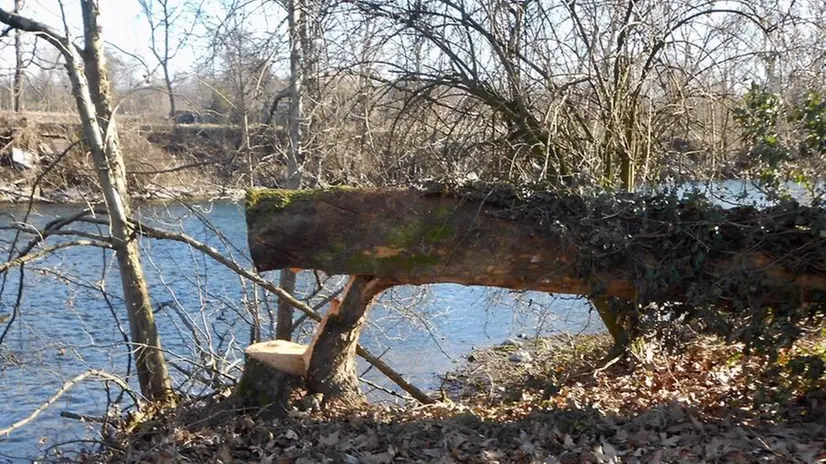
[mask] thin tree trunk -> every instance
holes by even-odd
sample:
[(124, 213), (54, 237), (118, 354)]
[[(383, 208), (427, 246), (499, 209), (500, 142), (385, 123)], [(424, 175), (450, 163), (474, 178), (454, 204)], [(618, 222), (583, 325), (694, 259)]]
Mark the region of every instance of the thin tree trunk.
[(168, 7), (168, 2), (165, 1), (161, 3), (163, 9), (164, 27), (164, 54), (162, 66), (170, 107), (170, 117), (174, 117), (176, 110), (176, 101), (172, 86), (172, 80), (169, 71), (170, 47), (170, 13)]
[(287, 163), (287, 178), (284, 184), (286, 188), (295, 189), (299, 188), (301, 184), (303, 157), (303, 136), (302, 132), (303, 102), (304, 55), (302, 33), (304, 20), (301, 0), (290, 0), (288, 13), (289, 17), (291, 85), (290, 92), (290, 105), (288, 126), (290, 147)]
[[(284, 183), (286, 188), (297, 189), (301, 188), (303, 156), (302, 118), (303, 114), (302, 103), (304, 64), (304, 58), (303, 47), (305, 42), (302, 33), (304, 20), (301, 0), (291, 0), (288, 7), (290, 44), (290, 64), (291, 72), (290, 95), (290, 106), (288, 127), (290, 146), (287, 162), (287, 171)], [(292, 337), (293, 307), (281, 297), (278, 305), (276, 338), (289, 341)], [(287, 293), (295, 294), (296, 274), (289, 269), (282, 269), (279, 284)]]
[(627, 348), (632, 340), (639, 335), (636, 333), (637, 325), (636, 309), (634, 303), (629, 301), (619, 299), (608, 296), (598, 296), (590, 299), (591, 304), (597, 311), (606, 327), (614, 342), (611, 352), (616, 355), (623, 353)]
[[(169, 401), (171, 397), (171, 385), (140, 260), (139, 246), (128, 225), (130, 209), (123, 156), (119, 144), (115, 122), (112, 112), (110, 87), (107, 78), (100, 27), (98, 23), (99, 11), (97, 0), (81, 0), (85, 34), (84, 67), (72, 59), (70, 72), (86, 135), (90, 143), (109, 216), (111, 233), (119, 265), (125, 301), (127, 306), (132, 341), (135, 346), (136, 365), (142, 392), (148, 399), (155, 401)], [(85, 69), (87, 86), (82, 78)]]
[(634, 181), (634, 162), (631, 156), (626, 151), (620, 154), (620, 185), (622, 190), (628, 192), (633, 192), (635, 188)]
[[(23, 109), (23, 95), (24, 83), (23, 85), (24, 68), (22, 44), (22, 33), (19, 29), (15, 31), (14, 39), (15, 61), (15, 70), (13, 80), (12, 98), (13, 102), (13, 112), (21, 112)], [(23, 7), (23, 0), (15, 0), (14, 5), (14, 13), (19, 14)]]
[(164, 75), (164, 80), (167, 91), (167, 94), (170, 107), (170, 118), (174, 118), (177, 110), (176, 105), (176, 99), (173, 90), (172, 82), (171, 77), (169, 73), (168, 67), (168, 63), (164, 62), (162, 67)]
[[(278, 299), (278, 309), (276, 319), (276, 339), (288, 341), (292, 339), (293, 325), (293, 308), (289, 301), (280, 297)], [(280, 277), (279, 286), (290, 294), (294, 294), (296, 279), (296, 273), (288, 269), (282, 269)]]

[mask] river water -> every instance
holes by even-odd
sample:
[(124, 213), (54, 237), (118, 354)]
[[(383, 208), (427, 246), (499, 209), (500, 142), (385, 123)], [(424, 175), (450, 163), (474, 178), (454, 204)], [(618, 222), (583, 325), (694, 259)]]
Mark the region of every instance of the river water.
[[(128, 331), (120, 290), (120, 285), (112, 254), (99, 248), (73, 247), (26, 266), (18, 316), (0, 349), (0, 429), (24, 417), (53, 395), (64, 382), (91, 368), (124, 375), (129, 359), (117, 321)], [(476, 348), (492, 345), (512, 337), (601, 331), (604, 327), (585, 301), (575, 297), (446, 284), (423, 287), (400, 287), (384, 293), (370, 312), (370, 324), (362, 335), (362, 343), (419, 386), (433, 390), (440, 385), (439, 375), (455, 367), (463, 355)], [(157, 321), (168, 360), (182, 370), (193, 371), (209, 351), (220, 354), (234, 376), (240, 372), (243, 350), (250, 341), (250, 307), (254, 305), (253, 288), (223, 266), (179, 243), (142, 239), (141, 244), (150, 292), (157, 310)], [(94, 439), (95, 427), (59, 415), (63, 411), (99, 417), (107, 406), (107, 395), (99, 381), (84, 381), (72, 388), (31, 423), (0, 440), (0, 462), (25, 462), (60, 443), (71, 442), (67, 447), (90, 445), (82, 440)], [(249, 268), (243, 205), (220, 201), (188, 205), (148, 205), (138, 210), (142, 220), (170, 230), (182, 231), (217, 248)], [(18, 293), (19, 269), (6, 273), (0, 297), (0, 321), (11, 315)], [(70, 206), (38, 205), (28, 221), (39, 226), (56, 217), (70, 215), (78, 209)], [(0, 206), (0, 227), (23, 218), (26, 211), (23, 206)], [(190, 384), (175, 367), (171, 371), (178, 387), (197, 393), (204, 391), (203, 384)], [(720, 201), (725, 203), (743, 191), (743, 184), (727, 182)], [(261, 312), (265, 339), (271, 331), (263, 296), (259, 291), (257, 304)], [(364, 378), (393, 389), (393, 385), (372, 369)], [(315, 276), (305, 272), (300, 283), (305, 292), (314, 286)], [(0, 250), (5, 254), (13, 234), (0, 231)], [(386, 401), (393, 397), (373, 392), (372, 399)], [(268, 273), (267, 278), (277, 279), (277, 273)]]
[[(128, 357), (117, 322), (99, 287), (102, 281), (118, 320), (128, 332), (118, 276), (111, 253), (95, 247), (68, 248), (25, 267), (20, 313), (0, 349), (0, 429), (26, 416), (55, 393), (64, 382), (91, 368), (125, 375)], [(590, 315), (587, 303), (572, 297), (557, 297), (535, 292), (516, 293), (498, 289), (452, 285), (434, 285), (425, 287), (401, 287), (385, 293), (370, 312), (370, 324), (362, 335), (362, 343), (420, 387), (439, 388), (439, 375), (452, 368), (462, 355), (475, 348), (502, 342), (507, 337), (546, 335), (556, 332), (600, 331), (601, 322)], [(226, 355), (226, 364), (239, 366), (244, 348), (249, 342), (252, 289), (225, 267), (177, 242), (142, 239), (141, 244), (151, 296), (158, 310), (157, 321), (168, 359), (185, 370), (194, 369), (189, 360), (200, 358), (197, 345)], [(76, 385), (29, 425), (0, 440), (0, 462), (14, 462), (38, 455), (56, 443), (94, 438), (94, 428), (59, 416), (62, 411), (99, 417), (108, 402), (100, 382), (87, 381)], [(153, 205), (140, 208), (142, 219), (167, 229), (182, 231), (223, 251), (249, 267), (243, 206), (229, 202), (214, 202), (191, 205)], [(0, 302), (0, 319), (11, 314), (17, 297), (19, 270), (8, 272)], [(38, 205), (28, 222), (39, 225), (78, 210), (71, 206)], [(25, 207), (5, 205), (0, 226), (24, 218)], [(265, 337), (271, 332), (261, 291), (258, 295)], [(200, 385), (184, 384), (182, 374), (172, 368), (177, 384), (198, 394)], [(378, 372), (370, 371), (364, 378), (392, 388)], [(307, 292), (316, 278), (305, 272), (302, 286)], [(1, 234), (5, 251), (13, 234)], [(374, 399), (389, 400), (386, 395), (373, 394)], [(277, 272), (266, 276), (277, 281)]]

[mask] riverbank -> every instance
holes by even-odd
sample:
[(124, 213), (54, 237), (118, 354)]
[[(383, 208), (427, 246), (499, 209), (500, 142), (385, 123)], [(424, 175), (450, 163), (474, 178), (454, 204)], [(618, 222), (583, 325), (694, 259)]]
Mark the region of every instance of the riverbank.
[[(0, 204), (26, 204), (30, 202), (41, 204), (74, 205), (84, 205), (102, 202), (103, 198), (98, 191), (88, 191), (75, 188), (46, 191), (40, 189), (22, 188), (0, 184)], [(188, 202), (206, 202), (219, 200), (240, 201), (245, 197), (245, 190), (238, 188), (211, 188), (195, 187), (191, 188), (175, 187), (164, 188), (157, 186), (150, 186), (130, 196), (134, 203), (157, 202), (165, 202), (179, 200), (184, 200)]]
[(826, 357), (824, 336), (809, 337), (782, 353), (778, 364), (755, 355), (744, 355), (741, 347), (711, 338), (681, 335), (677, 348), (668, 348), (655, 339), (635, 347), (633, 364), (604, 362), (610, 342), (605, 335), (560, 336), (537, 340), (516, 339), (472, 353), (461, 368), (445, 377), (438, 405), (395, 407), (371, 404), (355, 411), (294, 412), (289, 418), (265, 422), (250, 414), (216, 416), (221, 401), (214, 398), (196, 401), (137, 426), (127, 434), (116, 434), (102, 454), (84, 456), (90, 461), (129, 462), (383, 463), (398, 462), (789, 462), (826, 462), (826, 387), (822, 373), (805, 382), (806, 372), (796, 372), (792, 361), (800, 355)]
[[(119, 138), (124, 155), (131, 194), (137, 200), (160, 200), (183, 199), (191, 201), (241, 197), (243, 189), (263, 179), (280, 178), (282, 167), (278, 162), (258, 163), (259, 158), (274, 151), (271, 141), (278, 138), (277, 134), (268, 134), (273, 140), (257, 140), (256, 149), (242, 150), (240, 128), (228, 125), (177, 125), (167, 122), (153, 123), (126, 119), (119, 121)], [(25, 114), (0, 114), (0, 203), (24, 203), (32, 200), (39, 203), (66, 204), (96, 202), (100, 200), (98, 181), (88, 151), (84, 146), (81, 125), (67, 115)]]

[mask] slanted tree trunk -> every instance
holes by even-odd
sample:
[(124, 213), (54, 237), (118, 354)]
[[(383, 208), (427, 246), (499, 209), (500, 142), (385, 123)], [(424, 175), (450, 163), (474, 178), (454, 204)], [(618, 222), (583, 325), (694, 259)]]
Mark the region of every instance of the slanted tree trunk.
[(20, 16), (11, 14), (0, 8), (0, 21), (21, 30), (38, 33), (59, 50), (64, 59), (86, 139), (89, 145), (109, 216), (110, 232), (119, 267), (130, 326), (131, 340), (134, 345), (136, 368), (142, 393), (149, 401), (172, 402), (171, 385), (156, 326), (140, 260), (138, 243), (128, 223), (130, 211), (123, 158), (118, 141), (116, 125), (112, 114), (110, 93), (102, 47), (101, 29), (98, 23), (99, 9), (97, 0), (82, 0), (81, 5), (84, 23), (85, 49), (81, 50), (69, 40), (45, 25)]
[(116, 124), (112, 109), (111, 89), (108, 81), (103, 49), (102, 31), (98, 21), (100, 13), (98, 0), (82, 0), (85, 40), (84, 61), (90, 96), (94, 104), (94, 108), (88, 106), (83, 98), (78, 98), (78, 107), (86, 106), (89, 122), (96, 119), (97, 127), (88, 124), (87, 138), (95, 140), (92, 149), (110, 220), (110, 229), (114, 242), (129, 320), (132, 341), (135, 345), (137, 371), (143, 394), (152, 400), (167, 401), (171, 399), (171, 386), (140, 259), (139, 245), (128, 224), (128, 219), (131, 215), (123, 155), (120, 148)]
[(356, 370), (355, 358), (360, 331), (366, 320), (367, 311), (374, 298), (388, 287), (388, 283), (372, 277), (353, 276), (348, 283), (340, 304), (334, 305), (317, 330), (315, 339), (310, 348), (307, 378), (309, 393), (323, 393), (325, 403), (334, 402), (346, 405), (356, 405), (364, 400)]

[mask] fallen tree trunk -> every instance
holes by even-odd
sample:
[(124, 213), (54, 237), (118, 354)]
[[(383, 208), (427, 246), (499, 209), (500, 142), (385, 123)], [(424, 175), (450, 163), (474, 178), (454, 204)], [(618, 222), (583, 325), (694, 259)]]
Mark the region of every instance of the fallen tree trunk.
[(677, 206), (672, 210), (655, 211), (651, 204), (644, 215), (620, 204), (616, 210), (559, 197), (548, 197), (535, 204), (514, 199), (471, 198), (448, 192), (433, 193), (411, 189), (336, 189), (310, 191), (254, 190), (248, 195), (247, 218), (250, 252), (258, 271), (288, 268), (319, 269), (329, 274), (373, 275), (394, 285), (440, 283), (454, 283), (594, 296), (608, 296), (630, 301), (684, 301), (702, 290), (714, 301), (754, 298), (764, 304), (822, 299), (826, 288), (826, 241), (817, 229), (800, 227), (799, 218), (821, 214), (820, 210), (760, 211), (748, 208), (723, 209)]
[(248, 240), (252, 257), (258, 271), (288, 268), (318, 269), (331, 274), (354, 274), (348, 294), (353, 296), (345, 311), (333, 311), (320, 327), (309, 356), (310, 390), (352, 402), (361, 398), (353, 368), (353, 354), (367, 307), (378, 292), (393, 285), (452, 283), (585, 295), (592, 299), (613, 336), (627, 339), (627, 326), (639, 315), (628, 311), (654, 302), (674, 315), (697, 315), (693, 308), (704, 310), (708, 326), (721, 333), (755, 336), (767, 325), (787, 326), (814, 312), (797, 308), (826, 301), (826, 215), (822, 210), (791, 204), (761, 211), (751, 208), (722, 209), (706, 203), (675, 201), (673, 196), (613, 201), (539, 194), (526, 198), (507, 192), (452, 189), (362, 189), (340, 188), (314, 191), (252, 190), (247, 199)]

